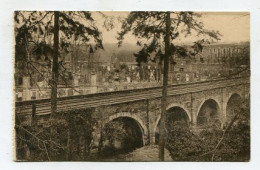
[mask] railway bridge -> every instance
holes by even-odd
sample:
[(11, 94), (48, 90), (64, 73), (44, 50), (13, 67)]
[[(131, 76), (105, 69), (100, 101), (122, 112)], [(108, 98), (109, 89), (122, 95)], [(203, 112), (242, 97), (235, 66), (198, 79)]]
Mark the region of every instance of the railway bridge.
[[(158, 125), (160, 121), (161, 105), (162, 87), (152, 87), (154, 88), (149, 88), (111, 92), (74, 96), (58, 98), (58, 102), (57, 107), (58, 111), (77, 110), (77, 109), (86, 110), (85, 114), (91, 114), (98, 119), (94, 134), (95, 138), (94, 143), (98, 144), (102, 127), (104, 127), (107, 123), (123, 118), (124, 121), (132, 121), (131, 126), (135, 126), (140, 131), (143, 145), (154, 144), (156, 141), (158, 130)], [(199, 128), (210, 121), (214, 122), (220, 126), (224, 126), (230, 119), (235, 110), (240, 107), (242, 102), (249, 97), (250, 91), (250, 81), (248, 77), (238, 77), (240, 78), (224, 79), (220, 79), (207, 81), (173, 85), (168, 85), (167, 108), (167, 118), (181, 118), (185, 119), (191, 128)], [(24, 123), (30, 123), (35, 116), (42, 117), (49, 115), (51, 111), (50, 98), (41, 100), (18, 102), (15, 103), (15, 110), (16, 114), (24, 118), (25, 116)]]

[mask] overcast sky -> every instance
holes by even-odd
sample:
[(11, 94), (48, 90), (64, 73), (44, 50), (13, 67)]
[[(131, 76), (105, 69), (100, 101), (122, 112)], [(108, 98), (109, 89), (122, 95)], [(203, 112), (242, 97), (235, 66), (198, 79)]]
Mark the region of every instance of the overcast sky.
[[(249, 13), (235, 12), (203, 12), (201, 18), (199, 19), (203, 22), (206, 29), (214, 30), (218, 30), (222, 35), (221, 39), (218, 43), (229, 43), (245, 41), (249, 41), (250, 39), (250, 17)], [(120, 31), (120, 26), (119, 22), (116, 22), (115, 27), (112, 31), (107, 31), (103, 28), (100, 29), (103, 33), (103, 42), (106, 43), (117, 43), (116, 36), (117, 36), (117, 32)], [(108, 16), (112, 16), (119, 17), (123, 18), (127, 16), (128, 12), (102, 12)], [(136, 43), (136, 39), (131, 35), (127, 35), (127, 36), (124, 41), (124, 43), (129, 43), (134, 44)], [(196, 39), (193, 37), (185, 38), (181, 37), (176, 41), (180, 41), (182, 43), (190, 42)], [(100, 15), (98, 14), (94, 14), (93, 17), (99, 21), (101, 21), (102, 20)], [(102, 22), (98, 22), (99, 28), (101, 27)]]

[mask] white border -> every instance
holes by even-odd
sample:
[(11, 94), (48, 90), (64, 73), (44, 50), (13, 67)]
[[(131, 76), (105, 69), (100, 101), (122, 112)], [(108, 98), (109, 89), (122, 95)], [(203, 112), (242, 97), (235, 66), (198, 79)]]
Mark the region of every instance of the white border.
[[(260, 26), (259, 22), (260, 18), (260, 0), (171, 0), (160, 0), (156, 1), (152, 0), (79, 0), (7, 0), (1, 0), (0, 5), (0, 60), (0, 96), (1, 94), (0, 104), (0, 169), (6, 170), (15, 169), (23, 170), (36, 169), (61, 169), (65, 170), (74, 168), (75, 170), (88, 169), (144, 169), (205, 169), (234, 169), (238, 170), (243, 169), (260, 169), (260, 151), (259, 146), (260, 142), (260, 138), (258, 134), (260, 117), (259, 111), (260, 109), (260, 97), (259, 93), (260, 81)], [(12, 17), (14, 10), (73, 10), (110, 11), (155, 10), (175, 10), (204, 11), (249, 11), (251, 14), (251, 96), (251, 153), (251, 161), (248, 163), (179, 163), (176, 162), (172, 163), (93, 163), (77, 162), (71, 163), (67, 162), (59, 163), (17, 163), (12, 161), (12, 125), (12, 80), (13, 76), (12, 63), (13, 41), (12, 30), (13, 32)]]

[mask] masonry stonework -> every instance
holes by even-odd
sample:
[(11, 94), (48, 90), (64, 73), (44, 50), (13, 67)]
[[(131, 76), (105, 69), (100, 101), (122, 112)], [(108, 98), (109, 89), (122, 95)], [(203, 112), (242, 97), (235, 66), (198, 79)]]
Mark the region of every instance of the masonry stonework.
[[(121, 117), (126, 117), (124, 118), (135, 120), (142, 133), (143, 144), (145, 145), (154, 144), (156, 131), (159, 124), (161, 112), (161, 98), (151, 96), (156, 94), (153, 92), (144, 99), (124, 102), (120, 103), (118, 102), (114, 104), (104, 103), (100, 106), (88, 107), (78, 103), (73, 105), (73, 111), (84, 110), (84, 114), (88, 115), (90, 114), (96, 121), (92, 135), (93, 137), (93, 145), (98, 146), (102, 135), (102, 131), (106, 124)], [(228, 86), (221, 86), (212, 84), (210, 88), (194, 90), (192, 89), (184, 90), (180, 93), (170, 93), (167, 98), (167, 110), (174, 108), (180, 108), (185, 111), (189, 124), (190, 128), (198, 128), (198, 116), (204, 104), (206, 104), (209, 100), (214, 102), (217, 108), (217, 112), (221, 125), (224, 127), (227, 121), (227, 116), (228, 103), (232, 96), (237, 95), (243, 101), (248, 100), (250, 96), (250, 87), (249, 82), (244, 82), (248, 80), (240, 80), (235, 82), (231, 82)], [(44, 114), (42, 115), (38, 115), (33, 119), (31, 115), (27, 116), (22, 123), (29, 125), (33, 120), (41, 124), (46, 124), (48, 115)], [(29, 106), (24, 108), (26, 113), (32, 108), (30, 104)], [(36, 105), (38, 109), (45, 109), (38, 106), (44, 105), (40, 103)], [(63, 108), (69, 107), (68, 105), (64, 105), (58, 106)]]
[[(144, 145), (150, 144), (154, 144), (155, 140), (155, 133), (159, 123), (161, 111), (161, 98), (155, 98), (153, 99), (145, 100), (134, 102), (124, 103), (115, 105), (105, 106), (98, 107), (95, 114), (100, 117), (102, 114), (102, 117), (96, 130), (97, 135), (96, 144), (99, 140), (101, 130), (99, 129), (110, 121), (114, 120), (120, 117), (127, 117), (135, 120), (138, 124), (143, 134), (143, 141)], [(167, 101), (167, 110), (174, 107), (179, 107), (183, 109), (186, 113), (189, 119), (190, 127), (195, 128), (197, 124), (197, 120), (200, 110), (205, 102), (209, 100), (214, 100), (217, 104), (219, 111), (220, 122), (224, 125), (226, 121), (226, 114), (227, 104), (230, 98), (234, 94), (238, 94), (244, 101), (249, 95), (249, 86), (248, 84), (242, 85), (226, 87), (208, 90), (189, 93), (178, 95), (174, 95), (168, 96)]]

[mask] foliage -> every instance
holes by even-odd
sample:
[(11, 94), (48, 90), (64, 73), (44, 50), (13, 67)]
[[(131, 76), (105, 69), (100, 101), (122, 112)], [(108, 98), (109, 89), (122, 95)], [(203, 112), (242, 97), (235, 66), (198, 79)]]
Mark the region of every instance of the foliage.
[[(143, 62), (145, 63), (150, 60), (154, 61), (153, 55), (150, 54), (164, 51), (163, 48), (164, 47), (163, 42), (165, 42), (166, 28), (166, 23), (165, 25), (166, 17), (166, 12), (148, 12), (131, 12), (126, 19), (122, 21), (122, 29), (118, 36), (118, 45), (121, 46), (125, 35), (131, 31), (133, 35), (137, 38), (137, 45), (143, 47), (139, 52), (135, 54), (136, 60), (139, 65)], [(203, 28), (203, 24), (197, 20), (202, 16), (200, 14), (192, 12), (171, 12), (171, 20), (170, 33), (171, 51), (171, 55), (177, 54), (181, 56), (195, 55), (202, 50), (202, 43), (208, 43), (214, 40), (219, 40), (220, 35), (218, 32), (206, 30)], [(204, 36), (204, 38), (195, 42), (193, 46), (192, 45), (193, 50), (189, 52), (188, 48), (174, 44), (173, 41), (182, 35), (187, 36), (194, 34), (194, 32), (199, 36)], [(162, 60), (164, 58), (158, 58)]]
[[(122, 23), (122, 30), (118, 34), (118, 45), (120, 46), (126, 34), (131, 31), (134, 36), (138, 39), (136, 44), (143, 47), (136, 56), (136, 61), (140, 63), (147, 61), (147, 58), (151, 58), (150, 55), (152, 53), (156, 53), (159, 51), (163, 51), (163, 46), (165, 49), (161, 56), (156, 58), (164, 60), (163, 69), (163, 80), (161, 112), (161, 118), (162, 120), (160, 128), (160, 134), (164, 134), (165, 120), (165, 115), (167, 99), (168, 70), (169, 66), (169, 62), (174, 63), (173, 59), (169, 58), (176, 56), (181, 56), (186, 57), (190, 55), (195, 55), (202, 51), (202, 45), (199, 44), (205, 41), (209, 42), (208, 38), (212, 40), (219, 40), (220, 35), (218, 32), (205, 30), (202, 23), (197, 20), (201, 15), (197, 13), (191, 12), (131, 12), (128, 16)], [(192, 32), (196, 32), (198, 37), (202, 35), (207, 36), (206, 40), (203, 39), (196, 42), (193, 47), (194, 48), (193, 52), (189, 52), (185, 47), (174, 44), (173, 41), (181, 35), (187, 36), (192, 34)], [(159, 156), (160, 160), (164, 161), (164, 140), (165, 136), (161, 135), (159, 145)], [(140, 67), (140, 75), (142, 75), (142, 67)], [(145, 42), (141, 42), (144, 38)], [(162, 63), (161, 61), (156, 63)], [(163, 67), (158, 67), (161, 69)]]
[(170, 154), (173, 160), (176, 161), (191, 161), (193, 160), (189, 160), (191, 156), (197, 155), (202, 152), (201, 149), (202, 151), (201, 145), (199, 145), (201, 142), (201, 140), (188, 129), (187, 126), (183, 125), (183, 122), (175, 122), (171, 124), (172, 125), (168, 128), (168, 135), (166, 144), (166, 148), (170, 151)]
[(176, 161), (249, 161), (250, 157), (250, 113), (249, 106), (245, 106), (247, 107), (242, 108), (238, 114), (238, 117), (234, 117), (234, 122), (231, 127), (227, 126), (226, 129), (208, 128), (195, 133), (195, 132), (190, 130), (181, 124), (179, 122), (178, 124), (174, 123), (171, 126), (168, 131), (167, 148), (170, 152), (172, 159)]
[[(34, 85), (38, 83), (34, 78), (35, 73), (45, 77), (46, 82), (48, 82), (50, 78), (43, 74), (47, 71), (47, 72), (51, 73), (51, 66), (54, 62), (53, 58), (54, 56), (54, 43), (52, 40), (54, 36), (54, 11), (15, 11), (14, 17), (15, 23), (15, 62), (18, 67), (19, 64), (19, 72), (23, 74), (22, 76), (29, 76)], [(103, 49), (102, 39), (102, 35), (95, 23), (90, 12), (80, 11), (59, 11), (59, 26), (58, 31), (59, 37), (59, 53), (58, 74), (62, 83), (69, 86), (68, 80), (67, 76), (68, 72), (64, 64), (65, 55), (71, 51), (74, 40), (81, 44), (86, 43), (93, 45), (95, 50), (99, 48)], [(48, 83), (49, 86), (53, 87), (53, 83)], [(44, 72), (41, 68), (44, 68)]]
[[(84, 42), (89, 42), (93, 37), (94, 42), (96, 42), (95, 48), (103, 48), (101, 33), (95, 25), (94, 19), (92, 17), (90, 12), (80, 11), (60, 11), (59, 14), (59, 28), (61, 37), (60, 48), (66, 50), (71, 42), (71, 40), (79, 40), (83, 43)], [(39, 47), (45, 47), (39, 43), (46, 42), (50, 47), (52, 43), (47, 41), (53, 33), (53, 18), (54, 12), (50, 11), (28, 11), (26, 12), (16, 11), (14, 17), (15, 21), (16, 43), (22, 41), (26, 43), (31, 41), (35, 43)], [(44, 49), (38, 52), (44, 52)]]
[(61, 161), (82, 160), (86, 160), (90, 154), (90, 150), (92, 139), (92, 135), (93, 129), (96, 123), (95, 120), (91, 116), (91, 114), (86, 114), (86, 110), (81, 110), (79, 111), (74, 111), (62, 112), (56, 117), (51, 119), (47, 118), (47, 121), (42, 124), (40, 120), (45, 118), (37, 118), (34, 123), (30, 126), (24, 126), (16, 122), (16, 132), (17, 154), (17, 160), (34, 161)]

